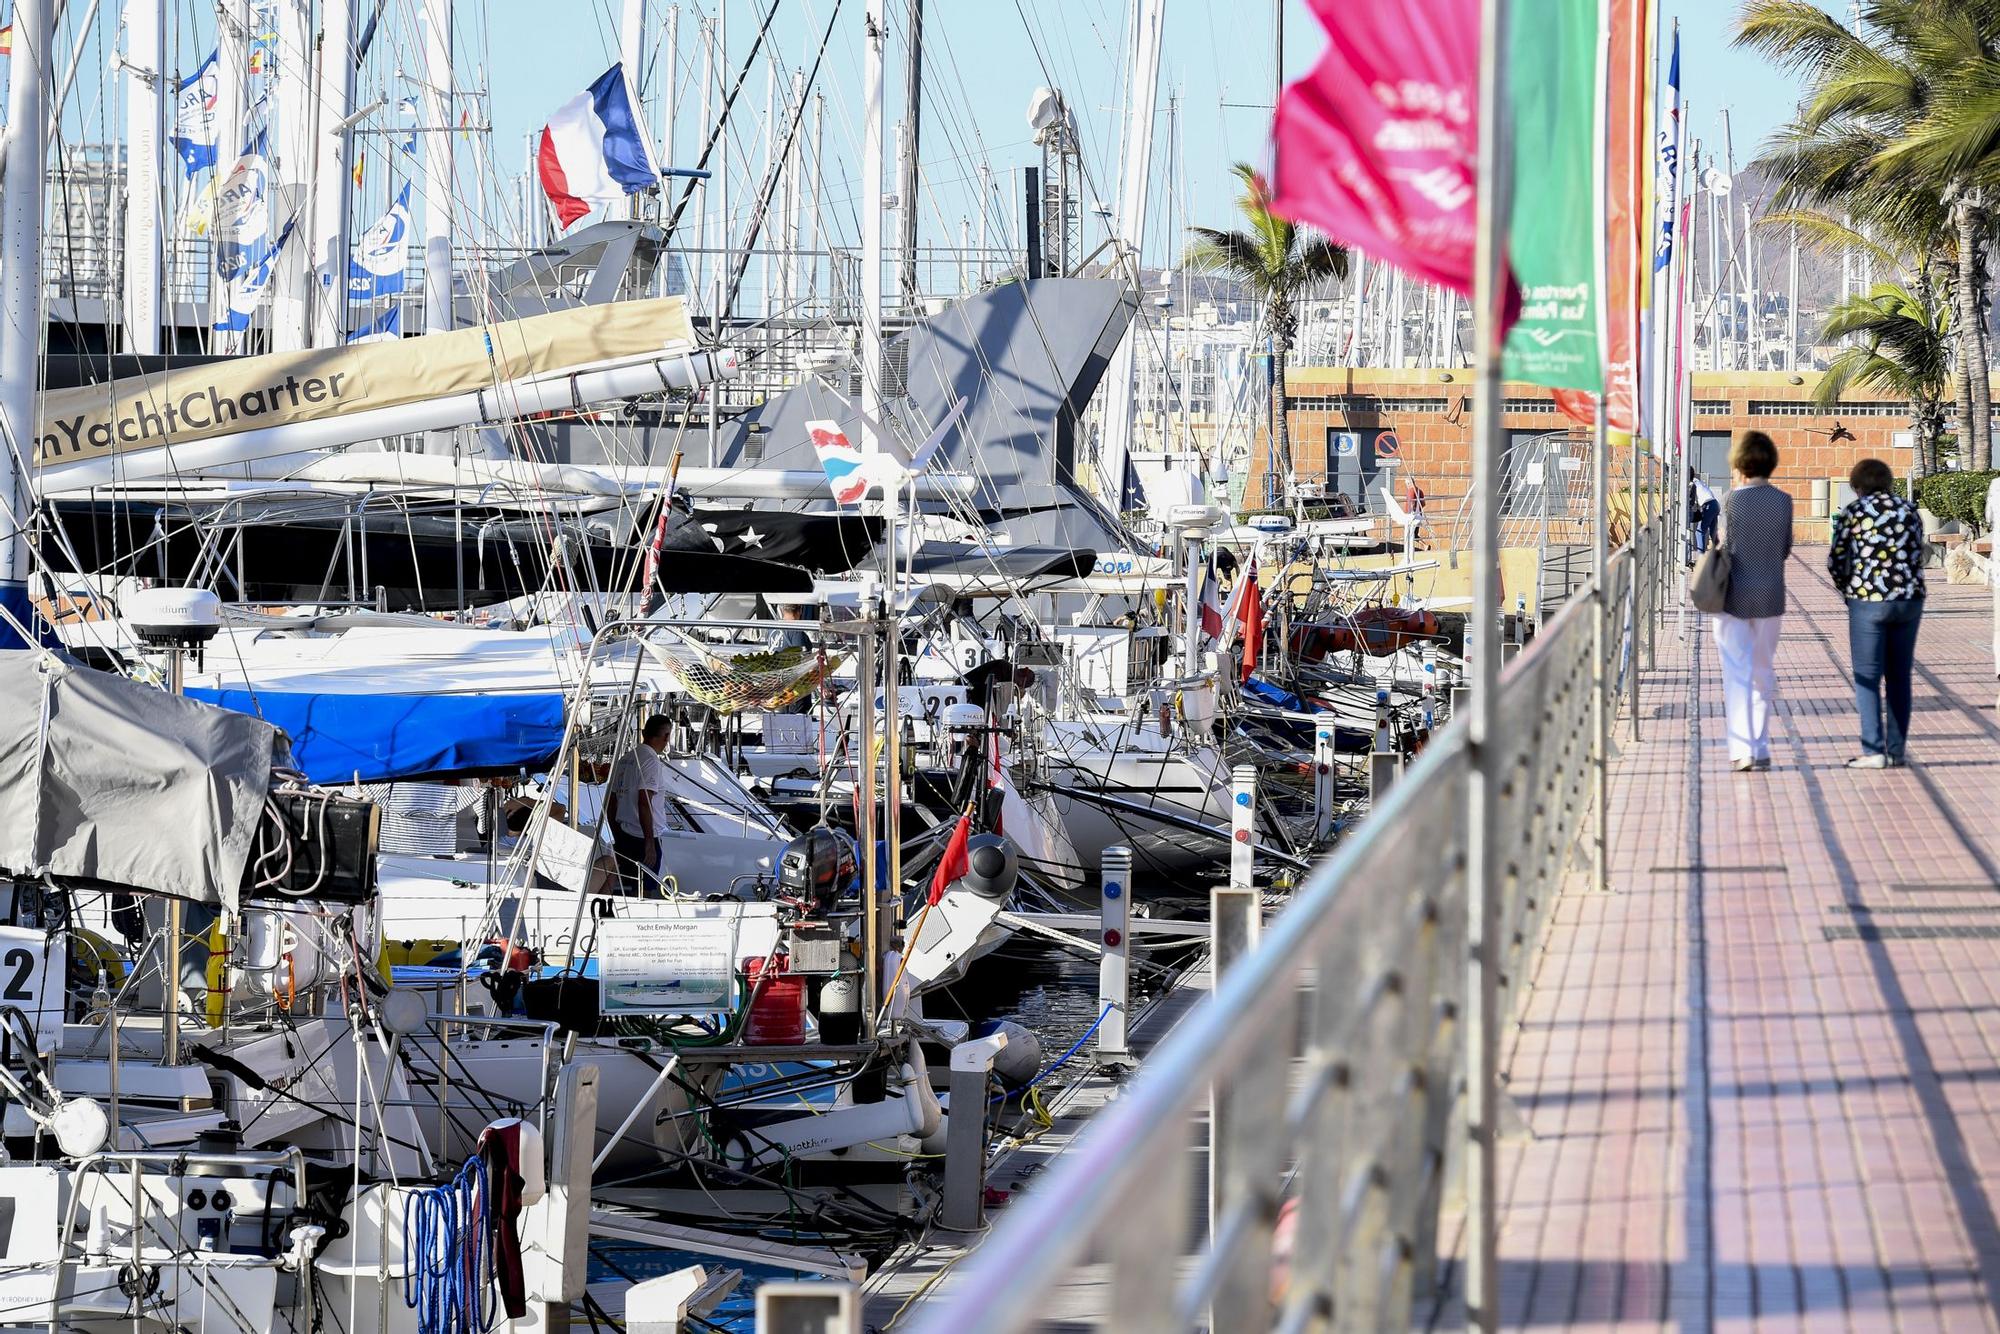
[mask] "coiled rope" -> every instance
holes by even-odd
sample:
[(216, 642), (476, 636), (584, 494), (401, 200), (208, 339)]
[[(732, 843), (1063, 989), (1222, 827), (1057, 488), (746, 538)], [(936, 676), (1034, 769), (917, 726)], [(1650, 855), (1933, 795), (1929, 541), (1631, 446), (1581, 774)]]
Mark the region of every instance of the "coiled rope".
[(406, 1266), (402, 1294), (407, 1306), (416, 1310), (419, 1334), (485, 1334), (493, 1328), (498, 1313), (492, 1297), (487, 1178), (483, 1160), (477, 1155), (467, 1160), (451, 1183), (413, 1191), (405, 1199)]

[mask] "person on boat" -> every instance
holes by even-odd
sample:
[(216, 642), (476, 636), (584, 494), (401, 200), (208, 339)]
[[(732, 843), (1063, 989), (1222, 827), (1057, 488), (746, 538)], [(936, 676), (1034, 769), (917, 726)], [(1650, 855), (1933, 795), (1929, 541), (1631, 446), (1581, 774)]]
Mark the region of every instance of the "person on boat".
[(628, 893), (643, 894), (659, 883), (659, 832), (665, 822), (666, 772), (661, 756), (669, 740), (669, 719), (656, 713), (645, 720), (640, 743), (617, 757), (608, 780), (606, 814), (611, 826), (621, 879)]
[(1926, 549), (1921, 517), (1914, 503), (1893, 493), (1893, 473), (1887, 463), (1870, 457), (1855, 464), (1849, 479), (1856, 498), (1833, 516), (1828, 570), (1848, 607), (1850, 649), (1862, 753), (1848, 760), (1846, 767), (1876, 769), (1902, 766), (1911, 706), (1914, 655), (1926, 594), (1923, 571)]
[(1732, 445), (1729, 462), (1737, 483), (1723, 503), (1722, 544), (1731, 564), (1724, 610), (1713, 618), (1723, 676), (1728, 746), (1732, 769), (1739, 772), (1771, 768), (1767, 725), (1776, 691), (1775, 658), (1780, 622), (1786, 603), (1784, 571), (1792, 546), (1792, 501), (1789, 494), (1769, 483), (1780, 456), (1768, 434), (1753, 430), (1743, 432)]

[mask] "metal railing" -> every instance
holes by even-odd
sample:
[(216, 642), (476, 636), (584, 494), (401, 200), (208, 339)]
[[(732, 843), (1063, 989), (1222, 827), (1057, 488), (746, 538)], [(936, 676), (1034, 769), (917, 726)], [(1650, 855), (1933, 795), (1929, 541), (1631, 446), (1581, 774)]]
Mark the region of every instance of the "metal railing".
[[(919, 1334), (1010, 1334), (1040, 1326), (1050, 1295), (1069, 1281), (1103, 1282), (1107, 1327), (1133, 1331), (1408, 1328), (1413, 1304), (1431, 1286), (1454, 1119), (1462, 1119), (1470, 749), (1462, 720), (1436, 736), (1378, 807), (1264, 928), (1260, 943), (1221, 974), (1212, 993), (1160, 1043), (1125, 1090), (968, 1260), (966, 1272), (922, 1313)], [(1587, 585), (1503, 672), (1492, 740), (1500, 782), (1493, 822), (1501, 917), (1497, 963), (1503, 1016), (1515, 1013), (1544, 918), (1587, 821), (1599, 759), (1597, 707), (1615, 711), (1622, 677), (1634, 660), (1625, 613), (1636, 596), (1642, 616), (1653, 604), (1660, 530), (1654, 523), (1612, 557), (1605, 586)], [(1197, 1204), (1192, 1136), (1213, 1108), (1207, 1219)]]

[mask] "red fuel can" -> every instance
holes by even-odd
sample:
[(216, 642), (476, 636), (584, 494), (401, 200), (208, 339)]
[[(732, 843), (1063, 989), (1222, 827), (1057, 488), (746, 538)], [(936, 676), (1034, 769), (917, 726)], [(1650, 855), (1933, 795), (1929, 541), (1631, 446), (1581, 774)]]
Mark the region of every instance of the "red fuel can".
[(803, 1045), (806, 1040), (806, 1014), (807, 1002), (805, 978), (789, 975), (787, 959), (780, 955), (769, 972), (765, 972), (766, 959), (760, 955), (744, 959), (748, 993), (752, 998), (742, 1040), (747, 1045)]

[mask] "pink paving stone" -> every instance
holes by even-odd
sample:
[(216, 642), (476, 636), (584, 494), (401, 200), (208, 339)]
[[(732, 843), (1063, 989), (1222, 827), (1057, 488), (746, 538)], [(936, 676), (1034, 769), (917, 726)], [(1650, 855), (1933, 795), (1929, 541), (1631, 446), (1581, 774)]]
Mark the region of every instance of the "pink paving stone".
[(1597, 896), (1583, 873), (1553, 902), (1518, 1027), (1503, 1044), (1514, 1096), (1536, 1133), (1503, 1146), (1501, 1254), (1507, 1323), (1573, 1329), (2000, 1330), (2000, 938), (2000, 837), (2000, 718), (1995, 717), (1990, 592), (1930, 582), (1907, 770), (1862, 774), (1840, 766), (1857, 747), (1843, 609), (1823, 574), (1824, 550), (1800, 549), (1788, 571), (1791, 605), (1780, 642), (1772, 772), (1738, 776), (1727, 769), (1714, 645), (1693, 616), (1683, 645), (1670, 611), (1656, 632), (1657, 668), (1641, 679), (1642, 742), (1623, 741), (1612, 767), (1612, 893)]

